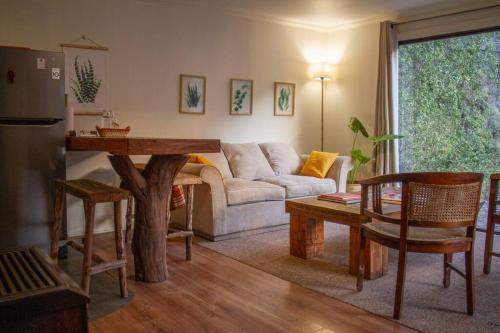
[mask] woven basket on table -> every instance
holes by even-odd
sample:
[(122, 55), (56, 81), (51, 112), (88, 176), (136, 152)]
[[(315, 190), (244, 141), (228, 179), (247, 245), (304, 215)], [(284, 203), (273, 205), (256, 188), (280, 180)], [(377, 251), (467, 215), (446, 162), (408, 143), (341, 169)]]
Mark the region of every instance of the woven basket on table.
[(130, 131), (130, 125), (125, 128), (102, 128), (98, 126), (96, 126), (96, 130), (98, 131), (100, 137), (126, 137)]

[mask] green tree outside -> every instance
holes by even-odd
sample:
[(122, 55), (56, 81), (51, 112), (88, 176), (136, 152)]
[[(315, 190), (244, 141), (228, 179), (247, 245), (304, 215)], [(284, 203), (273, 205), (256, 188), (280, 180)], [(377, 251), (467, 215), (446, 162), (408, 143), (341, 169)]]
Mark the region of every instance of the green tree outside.
[[(487, 178), (492, 172), (500, 172), (500, 31), (401, 45), (399, 49), (399, 131), (404, 137), (400, 142), (400, 168), (401, 172), (416, 171), (470, 171), (483, 172)], [(486, 193), (489, 182), (485, 182), (482, 194)]]

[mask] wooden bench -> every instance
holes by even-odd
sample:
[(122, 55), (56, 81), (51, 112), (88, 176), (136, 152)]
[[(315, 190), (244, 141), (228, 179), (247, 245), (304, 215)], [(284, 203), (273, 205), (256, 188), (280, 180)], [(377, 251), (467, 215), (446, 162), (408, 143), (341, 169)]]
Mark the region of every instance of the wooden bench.
[(49, 332), (53, 333), (80, 332), (88, 332), (88, 323), (87, 308), (88, 298), (80, 288), (43, 252), (35, 248), (0, 249), (0, 332)]
[[(52, 259), (57, 260), (59, 247), (67, 244), (84, 255), (82, 267), (82, 289), (89, 295), (90, 279), (91, 275), (114, 269), (118, 269), (120, 286), (120, 292), (122, 297), (128, 297), (126, 274), (126, 262), (121, 217), (121, 201), (125, 199), (130, 207), (131, 201), (131, 194), (126, 190), (103, 184), (93, 180), (85, 179), (79, 179), (75, 180), (56, 180), (56, 192), (54, 218), (52, 229), (51, 252)], [(106, 261), (102, 258), (93, 252), (93, 238), (95, 211), (95, 205), (98, 203), (113, 203), (114, 207), (115, 242), (117, 261)], [(85, 231), (83, 245), (71, 240), (59, 241), (62, 219), (62, 215), (64, 211), (65, 197), (66, 193), (83, 200), (85, 215)], [(92, 265), (92, 261), (96, 262), (96, 265)]]

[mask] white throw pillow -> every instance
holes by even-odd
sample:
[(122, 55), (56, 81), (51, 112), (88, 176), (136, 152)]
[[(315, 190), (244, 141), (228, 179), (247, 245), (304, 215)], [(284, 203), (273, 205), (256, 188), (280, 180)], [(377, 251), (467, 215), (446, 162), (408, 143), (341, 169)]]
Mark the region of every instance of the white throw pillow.
[(276, 175), (283, 175), (298, 174), (301, 168), (302, 162), (299, 156), (293, 148), (289, 145), (285, 143), (261, 143), (259, 145), (261, 149), (268, 161), (271, 167)]
[(228, 161), (231, 170), (234, 177), (244, 179), (253, 180), (261, 178), (274, 176), (274, 173), (272, 169), (258, 145), (259, 144), (253, 143), (236, 144), (228, 143), (221, 143), (222, 149)]

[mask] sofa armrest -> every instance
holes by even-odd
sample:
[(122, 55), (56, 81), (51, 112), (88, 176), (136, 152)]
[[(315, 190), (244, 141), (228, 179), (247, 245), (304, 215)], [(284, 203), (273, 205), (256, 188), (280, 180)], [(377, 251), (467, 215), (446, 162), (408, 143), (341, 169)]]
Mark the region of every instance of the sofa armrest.
[(310, 155), (311, 154), (299, 154), (299, 158), (300, 156), (302, 166), (303, 166), (305, 162), (306, 162)]
[(211, 190), (211, 194), (217, 198), (217, 201), (223, 202), (225, 207), (227, 202), (224, 188), (224, 184), (222, 175), (218, 169), (213, 166), (192, 163), (188, 163), (182, 168), (181, 172), (195, 175), (200, 177), (204, 183), (206, 183), (210, 186)]
[[(337, 192), (345, 192), (346, 188), (348, 172), (352, 169), (353, 165), (351, 157), (347, 156), (337, 156), (336, 160), (328, 172), (325, 178), (330, 178), (336, 181), (337, 188)], [(309, 154), (299, 154), (300, 157), (303, 163), (309, 158)]]
[(346, 188), (348, 173), (353, 167), (352, 159), (348, 156), (337, 156), (336, 160), (328, 172), (326, 178), (330, 178), (335, 180), (337, 187), (337, 192), (346, 192)]
[(200, 164), (188, 163), (182, 168), (181, 172), (191, 174), (198, 176), (202, 179), (203, 183), (195, 192), (193, 224), (194, 229), (208, 235), (216, 235), (223, 232), (226, 227), (226, 215), (227, 201), (224, 187), (224, 183), (222, 175), (216, 167)]

